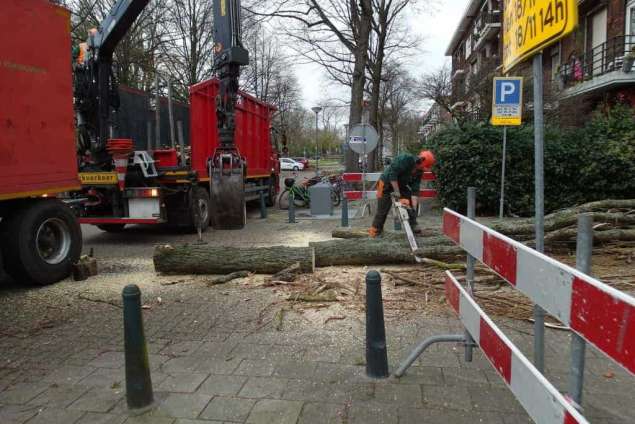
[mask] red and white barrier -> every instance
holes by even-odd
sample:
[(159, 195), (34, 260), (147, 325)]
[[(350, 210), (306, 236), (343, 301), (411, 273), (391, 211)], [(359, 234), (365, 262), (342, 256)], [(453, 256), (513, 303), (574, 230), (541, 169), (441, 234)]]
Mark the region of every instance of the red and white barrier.
[(508, 282), (519, 290), (586, 340), (630, 372), (635, 374), (635, 298), (611, 287), (575, 269), (559, 262), (449, 209), (445, 209), (443, 216), (443, 232), (478, 260), (488, 266)]
[[(344, 173), (342, 176), (344, 182), (351, 183), (359, 183), (363, 182), (376, 183), (381, 176), (381, 173)], [(364, 198), (364, 191), (347, 190), (349, 191), (344, 191), (344, 196), (349, 200), (359, 200)], [(419, 197), (424, 198), (437, 198), (437, 191), (434, 189), (427, 189), (421, 189), (419, 193)], [(436, 176), (431, 172), (423, 172), (422, 181), (436, 181)], [(375, 190), (369, 190), (365, 192), (366, 194), (366, 199), (377, 199), (377, 194)]]
[(541, 373), (530, 362), (515, 346), (482, 310), (448, 270), (446, 274), (445, 290), (448, 302), (457, 313), (461, 321), (474, 340), (481, 348), (484, 354), (504, 380), (517, 399), (536, 423), (547, 424), (562, 424), (589, 423)]

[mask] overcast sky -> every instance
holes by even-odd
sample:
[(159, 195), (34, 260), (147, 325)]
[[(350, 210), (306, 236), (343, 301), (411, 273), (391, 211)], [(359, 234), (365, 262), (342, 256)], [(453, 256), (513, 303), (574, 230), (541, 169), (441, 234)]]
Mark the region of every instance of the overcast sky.
[[(444, 54), (455, 29), (465, 10), (468, 0), (439, 0), (435, 10), (414, 14), (410, 18), (408, 23), (411, 30), (423, 37), (422, 51), (414, 55), (408, 67), (414, 76), (419, 76), (424, 73), (440, 68), (448, 59)], [(351, 95), (346, 93), (342, 96), (342, 89), (329, 84), (322, 70), (316, 65), (311, 64), (307, 65), (297, 65), (296, 72), (303, 94), (305, 107), (315, 106), (322, 99), (339, 96), (344, 98)]]

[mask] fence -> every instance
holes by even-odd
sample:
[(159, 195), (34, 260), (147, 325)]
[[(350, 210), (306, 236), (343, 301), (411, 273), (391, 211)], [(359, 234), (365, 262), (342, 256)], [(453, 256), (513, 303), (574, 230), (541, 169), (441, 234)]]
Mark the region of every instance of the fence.
[[(346, 200), (377, 199), (377, 194), (374, 188), (382, 173), (343, 173), (343, 181), (348, 184), (355, 183), (371, 183), (371, 190), (345, 190), (343, 193)], [(436, 190), (432, 188), (422, 188), (419, 193), (419, 197), (426, 198), (436, 198), (437, 194)], [(436, 176), (431, 172), (424, 172), (422, 179), (423, 182), (432, 182), (436, 181)]]
[[(466, 336), (454, 335), (436, 336), (422, 342), (396, 372), (399, 377), (430, 344), (441, 341), (464, 342), (466, 350), (466, 360), (470, 360), (469, 349), (478, 345), (488, 359), (532, 418), (539, 423), (584, 423), (588, 422), (573, 406), (581, 403), (584, 368), (585, 347), (588, 342), (631, 373), (635, 373), (635, 298), (611, 287), (588, 275), (592, 245), (592, 221), (589, 215), (579, 217), (578, 232), (578, 269), (574, 269), (449, 209), (445, 209), (443, 216), (443, 233), (468, 253), (467, 287), (463, 288), (449, 270), (446, 274), (446, 299), (458, 315), (466, 330)], [(561, 394), (500, 330), (475, 302), (472, 296), (474, 263), (472, 258), (481, 262), (573, 331), (570, 385), (570, 401)], [(540, 357), (541, 344), (534, 343), (535, 355)], [(468, 210), (473, 209), (474, 196), (470, 196)]]

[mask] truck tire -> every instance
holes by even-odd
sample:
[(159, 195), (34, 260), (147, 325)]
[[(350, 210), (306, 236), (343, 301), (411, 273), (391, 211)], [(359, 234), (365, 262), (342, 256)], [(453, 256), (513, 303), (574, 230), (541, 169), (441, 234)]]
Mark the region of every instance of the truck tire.
[(203, 187), (195, 186), (192, 190), (190, 210), (191, 220), (191, 231), (197, 231), (197, 223), (201, 220), (201, 231), (205, 232), (210, 224), (210, 198), (208, 192)]
[(81, 254), (82, 248), (82, 238), (81, 229), (78, 221), (70, 209), (61, 201), (50, 199), (43, 199), (27, 204), (10, 218), (6, 225), (7, 241), (3, 246), (6, 272), (17, 281), (15, 282), (37, 285), (48, 285), (66, 278), (71, 272), (73, 263), (77, 262)]
[(96, 227), (102, 231), (110, 233), (118, 233), (122, 232), (125, 228), (127, 224), (101, 224)]

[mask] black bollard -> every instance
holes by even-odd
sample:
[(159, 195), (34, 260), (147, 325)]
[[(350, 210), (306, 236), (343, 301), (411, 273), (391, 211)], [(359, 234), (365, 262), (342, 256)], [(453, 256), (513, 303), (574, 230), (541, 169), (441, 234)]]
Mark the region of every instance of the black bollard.
[(263, 190), (262, 190), (258, 193), (260, 193), (260, 215), (261, 219), (266, 219), (267, 217), (267, 209), (265, 199), (265, 194)]
[(138, 409), (150, 406), (153, 402), (153, 395), (147, 348), (144, 332), (141, 305), (141, 293), (137, 285), (129, 285), (124, 288), (122, 293), (123, 301), (124, 327), (125, 361), (126, 391), (126, 398), (129, 409)]
[(289, 201), (288, 212), (288, 222), (291, 223), (295, 223), (295, 212), (294, 195), (293, 191), (290, 191), (288, 197)]
[(344, 196), (342, 200), (342, 208), (341, 223), (341, 227), (345, 228), (349, 226), (348, 219), (348, 201), (346, 197)]
[(381, 275), (376, 271), (369, 271), (366, 276), (366, 372), (369, 377), (376, 378), (387, 378), (389, 375), (383, 309), (381, 286)]

